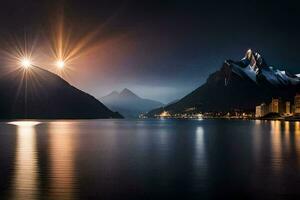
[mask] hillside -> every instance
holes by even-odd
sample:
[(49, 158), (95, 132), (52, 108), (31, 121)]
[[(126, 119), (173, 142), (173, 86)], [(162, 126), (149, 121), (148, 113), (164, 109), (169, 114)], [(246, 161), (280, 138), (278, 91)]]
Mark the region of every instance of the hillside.
[(15, 71), (6, 74), (7, 68), (1, 67), (0, 86), (0, 119), (24, 119), (28, 118), (35, 119), (63, 119), (70, 118), (74, 119), (93, 118), (122, 118), (120, 114), (113, 112), (92, 96), (74, 87), (58, 76), (48, 71), (35, 66), (33, 66), (26, 70), (21, 68)]

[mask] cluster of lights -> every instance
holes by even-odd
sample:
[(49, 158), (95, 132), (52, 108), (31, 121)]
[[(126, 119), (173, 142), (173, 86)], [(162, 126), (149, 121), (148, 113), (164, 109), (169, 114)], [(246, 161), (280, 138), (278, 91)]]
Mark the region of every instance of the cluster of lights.
[[(21, 58), (19, 62), (20, 66), (24, 68), (24, 69), (28, 69), (33, 66), (33, 63), (30, 58), (24, 57), (22, 58)], [(65, 66), (65, 61), (61, 60), (57, 60), (55, 63), (55, 65), (58, 69), (62, 70)]]

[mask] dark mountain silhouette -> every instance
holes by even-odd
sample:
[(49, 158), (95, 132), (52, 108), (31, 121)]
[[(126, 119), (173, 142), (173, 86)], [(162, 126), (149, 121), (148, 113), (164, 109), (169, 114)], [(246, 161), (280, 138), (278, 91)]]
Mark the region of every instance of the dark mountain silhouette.
[(147, 112), (155, 108), (158, 108), (164, 105), (160, 102), (148, 99), (145, 99), (138, 96), (128, 89), (126, 88), (119, 93), (115, 91), (114, 91), (108, 95), (101, 98), (100, 100), (109, 108), (114, 111), (116, 111), (120, 113), (124, 116), (128, 118), (136, 118), (141, 113)]
[(27, 70), (23, 69), (19, 69), (13, 72), (7, 73), (3, 67), (0, 71), (1, 72), (0, 81), (0, 119), (23, 119), (27, 118), (34, 119), (41, 119), (58, 118), (56, 119), (76, 118), (80, 119), (87, 118), (122, 118), (120, 114), (113, 112), (106, 107), (100, 102), (89, 94), (85, 93), (74, 87), (58, 76), (50, 72), (35, 66), (33, 66)]
[(165, 106), (167, 106), (178, 102), (180, 99), (176, 99), (174, 100), (173, 100), (166, 104)]
[(162, 112), (163, 111), (168, 111), (172, 114), (177, 113), (183, 113), (192, 108), (198, 111), (219, 111), (224, 112), (231, 111), (235, 109), (246, 110), (254, 110), (255, 106), (263, 102), (269, 102), (272, 97), (276, 98), (280, 97), (284, 100), (289, 100), (293, 102), (293, 99), (296, 93), (300, 91), (300, 80), (299, 75), (290, 73), (286, 71), (281, 71), (267, 64), (260, 54), (252, 51), (253, 50), (248, 50), (244, 58), (239, 61), (225, 60), (220, 70), (217, 71), (210, 75), (204, 84), (177, 102), (161, 108), (153, 110), (148, 113), (149, 116), (153, 116)]

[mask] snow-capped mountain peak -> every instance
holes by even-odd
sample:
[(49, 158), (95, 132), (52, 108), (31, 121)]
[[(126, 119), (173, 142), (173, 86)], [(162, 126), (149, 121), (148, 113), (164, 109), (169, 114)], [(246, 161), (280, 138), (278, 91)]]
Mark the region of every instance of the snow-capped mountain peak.
[[(295, 85), (300, 84), (300, 74), (291, 74), (284, 70), (279, 70), (272, 66), (268, 66), (261, 54), (250, 49), (248, 49), (245, 54), (245, 57), (238, 61), (234, 61), (228, 60), (224, 63), (230, 67), (232, 71), (242, 77), (246, 77), (259, 84), (266, 81), (271, 84), (275, 86), (290, 85)], [(225, 81), (228, 82), (228, 80)]]
[(244, 59), (246, 59), (250, 60), (253, 54), (251, 49), (248, 49), (246, 52)]

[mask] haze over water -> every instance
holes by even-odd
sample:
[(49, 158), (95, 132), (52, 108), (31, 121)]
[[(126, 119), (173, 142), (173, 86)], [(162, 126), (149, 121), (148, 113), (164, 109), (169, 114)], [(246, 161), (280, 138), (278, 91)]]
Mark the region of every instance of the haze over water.
[(46, 121), (39, 123), (0, 123), (0, 199), (7, 199), (123, 199), (165, 199), (169, 198), (194, 199), (204, 198), (208, 199), (229, 196), (272, 199), (296, 197), (300, 197), (300, 123), (274, 121), (266, 122), (262, 121), (214, 120), (147, 120), (143, 121), (127, 120), (93, 120), (89, 121)]

